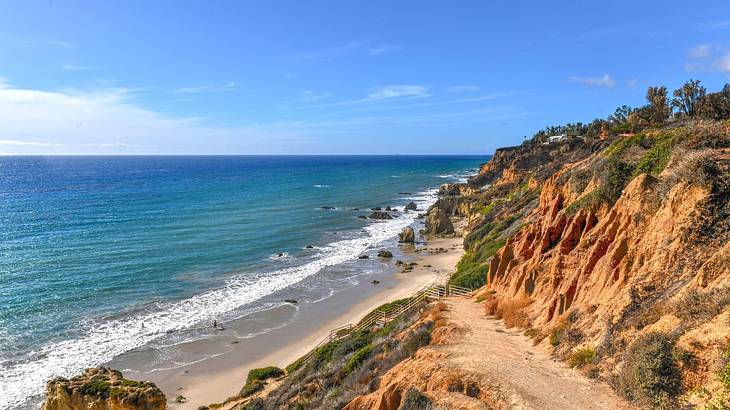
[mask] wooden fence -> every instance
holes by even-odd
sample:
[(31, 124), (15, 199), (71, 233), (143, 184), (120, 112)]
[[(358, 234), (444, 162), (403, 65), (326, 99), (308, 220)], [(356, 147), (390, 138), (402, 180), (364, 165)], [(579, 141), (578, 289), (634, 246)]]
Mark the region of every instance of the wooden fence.
[(394, 320), (405, 313), (409, 311), (422, 301), (431, 301), (449, 297), (465, 297), (472, 296), (474, 291), (472, 289), (451, 285), (438, 285), (430, 284), (425, 286), (418, 291), (411, 297), (398, 302), (388, 304), (387, 307), (378, 309), (370, 313), (355, 325), (349, 324), (331, 330), (329, 334), (323, 339), (308, 353), (302, 358), (301, 364), (306, 364), (314, 355), (319, 348), (328, 343), (341, 340), (348, 337), (352, 334), (362, 330), (368, 329), (374, 326), (382, 326)]

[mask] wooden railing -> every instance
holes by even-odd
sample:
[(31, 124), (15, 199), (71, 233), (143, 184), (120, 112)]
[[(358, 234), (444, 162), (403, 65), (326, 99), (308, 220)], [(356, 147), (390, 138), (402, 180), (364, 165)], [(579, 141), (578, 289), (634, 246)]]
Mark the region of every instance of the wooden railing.
[(395, 303), (391, 304), (385, 308), (377, 309), (366, 316), (356, 325), (348, 324), (334, 329), (300, 360), (302, 365), (306, 364), (314, 355), (319, 348), (329, 343), (346, 338), (352, 334), (376, 326), (383, 326), (409, 311), (422, 301), (430, 301), (450, 297), (468, 297), (473, 295), (474, 291), (468, 288), (452, 285), (440, 285), (430, 284), (425, 286), (418, 291), (411, 297), (406, 299), (399, 303)]

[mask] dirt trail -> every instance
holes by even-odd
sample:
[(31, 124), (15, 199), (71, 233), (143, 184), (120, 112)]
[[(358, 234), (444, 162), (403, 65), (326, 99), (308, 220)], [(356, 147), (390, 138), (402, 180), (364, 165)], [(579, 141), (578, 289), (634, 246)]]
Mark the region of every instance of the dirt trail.
[(457, 298), (446, 301), (449, 308), (448, 319), (467, 331), (446, 346), (448, 360), (455, 366), (481, 377), (490, 387), (491, 393), (509, 409), (627, 409), (632, 408), (615, 395), (607, 385), (589, 379), (562, 363), (553, 360), (545, 353), (532, 346), (531, 340), (516, 330), (506, 329), (501, 321), (485, 317), (482, 304), (475, 303), (472, 299)]

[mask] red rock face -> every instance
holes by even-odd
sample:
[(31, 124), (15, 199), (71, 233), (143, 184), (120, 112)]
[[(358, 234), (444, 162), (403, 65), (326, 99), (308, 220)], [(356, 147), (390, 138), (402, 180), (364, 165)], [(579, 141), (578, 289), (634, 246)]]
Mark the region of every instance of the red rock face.
[(543, 184), (539, 207), (533, 211), (528, 223), (498, 251), (491, 261), (487, 275), (488, 287), (508, 297), (524, 292), (536, 302), (531, 305), (532, 313), (537, 324), (555, 321), (571, 307), (586, 309), (593, 305), (600, 305), (607, 315), (616, 318), (633, 300), (632, 292), (646, 288), (666, 286), (681, 280), (689, 281), (698, 276), (696, 282), (706, 285), (722, 276), (725, 283), (730, 277), (730, 271), (721, 256), (710, 253), (707, 257), (708, 266), (697, 275), (698, 256), (687, 243), (686, 234), (696, 222), (696, 214), (709, 193), (703, 188), (680, 183), (671, 188), (664, 198), (655, 198), (659, 180), (646, 174), (633, 179), (613, 206), (596, 210), (580, 209), (572, 216), (566, 215), (567, 197), (575, 200), (585, 193), (570, 192), (569, 188), (556, 183), (559, 173)]

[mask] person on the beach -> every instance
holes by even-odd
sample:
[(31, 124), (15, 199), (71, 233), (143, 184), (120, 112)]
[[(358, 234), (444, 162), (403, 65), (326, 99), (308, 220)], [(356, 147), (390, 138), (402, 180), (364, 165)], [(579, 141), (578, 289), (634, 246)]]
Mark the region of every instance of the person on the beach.
[(216, 328), (217, 328), (217, 320), (214, 319), (213, 323), (213, 327)]

